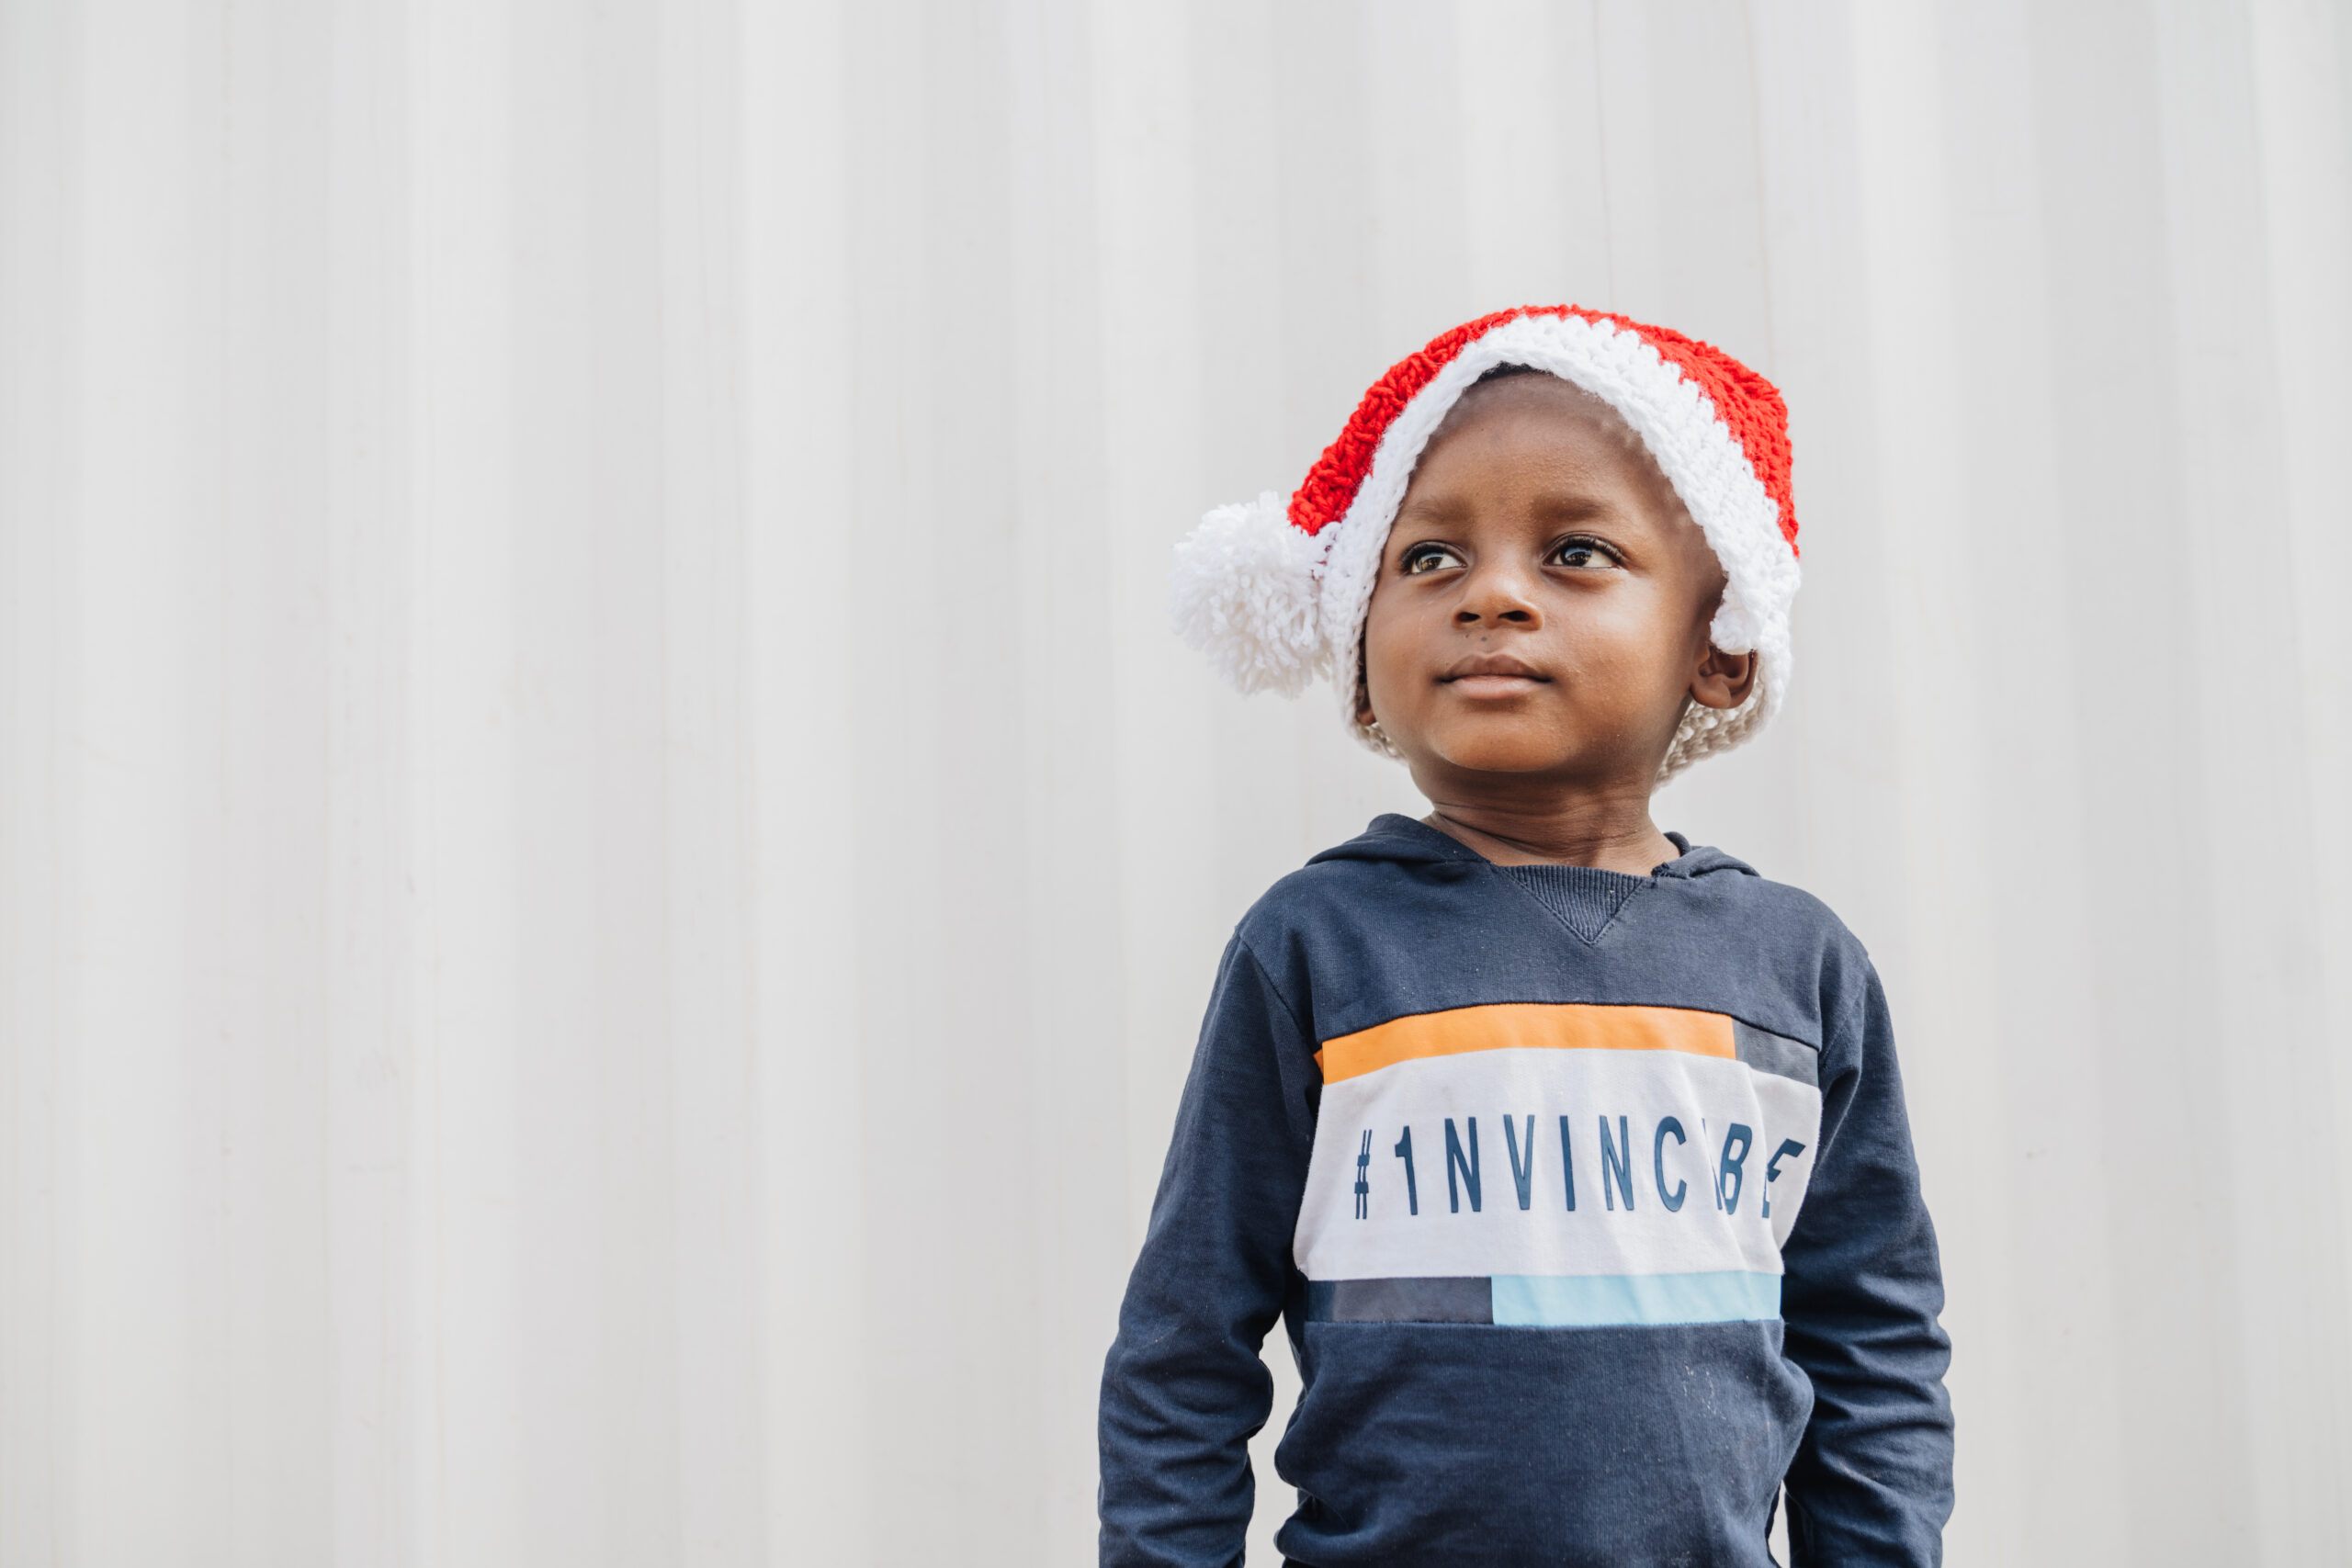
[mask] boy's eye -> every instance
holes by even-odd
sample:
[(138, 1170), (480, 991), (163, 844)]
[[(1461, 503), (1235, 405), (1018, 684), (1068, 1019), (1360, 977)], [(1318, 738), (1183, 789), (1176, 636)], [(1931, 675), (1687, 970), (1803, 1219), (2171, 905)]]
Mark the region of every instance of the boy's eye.
[(1573, 569), (1602, 569), (1622, 564), (1614, 551), (1597, 539), (1575, 537), (1564, 541), (1555, 548), (1547, 564)]
[(1424, 543), (1410, 547), (1400, 559), (1400, 570), (1405, 575), (1418, 575), (1450, 567), (1460, 567), (1464, 564), (1461, 557), (1453, 549), (1442, 545)]

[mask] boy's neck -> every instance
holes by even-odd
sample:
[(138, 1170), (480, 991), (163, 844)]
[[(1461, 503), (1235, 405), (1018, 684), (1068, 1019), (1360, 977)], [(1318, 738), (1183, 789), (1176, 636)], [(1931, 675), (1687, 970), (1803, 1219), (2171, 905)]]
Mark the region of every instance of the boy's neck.
[(1432, 801), (1433, 810), (1423, 821), (1498, 864), (1569, 863), (1644, 876), (1681, 852), (1655, 825), (1649, 817), (1647, 790), (1586, 795), (1533, 805), (1462, 799)]

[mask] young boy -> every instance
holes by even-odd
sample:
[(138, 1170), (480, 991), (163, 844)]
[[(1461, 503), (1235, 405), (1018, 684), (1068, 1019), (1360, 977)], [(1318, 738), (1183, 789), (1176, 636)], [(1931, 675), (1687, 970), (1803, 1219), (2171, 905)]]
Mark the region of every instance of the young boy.
[(1275, 886), (1242, 920), (1224, 958), (1102, 1390), (1102, 1562), (1226, 1566), (1239, 1561), (1253, 1496), (1247, 1443), (1271, 1409), (1261, 1341), (1280, 1315), (1305, 1385), (1275, 1459), (1300, 1500), (1277, 1541), (1298, 1564), (1760, 1564), (1783, 1483), (1797, 1563), (1933, 1564), (1952, 1499), (1938, 1252), (1917, 1180), (1884, 999), (1863, 949), (1818, 901), (1652, 825), (1649, 795), (1679, 767), (1753, 734), (1785, 693), (1797, 570), (1784, 407), (1770, 383), (1708, 345), (1618, 318), (1561, 307), (1503, 312), (1446, 333), (1378, 381), (1294, 499), (1215, 512), (1178, 554), (1178, 622), (1241, 688), (1295, 691), (1318, 668), (1333, 674), (1352, 731), (1406, 764), (1434, 810), (1420, 822), (1391, 815)]

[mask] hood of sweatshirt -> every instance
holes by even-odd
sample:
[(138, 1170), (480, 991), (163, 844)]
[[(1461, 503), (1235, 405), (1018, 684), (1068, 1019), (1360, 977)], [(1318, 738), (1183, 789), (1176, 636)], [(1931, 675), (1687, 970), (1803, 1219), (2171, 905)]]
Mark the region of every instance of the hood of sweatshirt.
[[(1311, 857), (1307, 864), (1346, 861), (1377, 862), (1407, 865), (1457, 865), (1474, 869), (1495, 864), (1476, 851), (1426, 823), (1391, 812), (1375, 818), (1360, 836)], [(1666, 834), (1681, 853), (1652, 870), (1651, 879), (1693, 879), (1718, 874), (1754, 877), (1759, 874), (1747, 863), (1716, 848), (1692, 845), (1682, 835), (1670, 831)]]

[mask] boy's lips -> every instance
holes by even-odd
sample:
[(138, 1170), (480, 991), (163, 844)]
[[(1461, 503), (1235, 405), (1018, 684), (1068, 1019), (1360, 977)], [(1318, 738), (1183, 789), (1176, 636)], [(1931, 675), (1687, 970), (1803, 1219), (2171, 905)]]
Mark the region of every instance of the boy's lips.
[(1504, 654), (1479, 654), (1460, 659), (1439, 678), (1441, 683), (1450, 685), (1459, 694), (1474, 697), (1498, 697), (1520, 694), (1538, 684), (1548, 683), (1550, 678), (1523, 661)]

